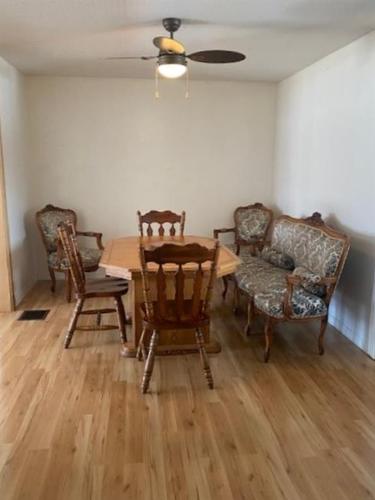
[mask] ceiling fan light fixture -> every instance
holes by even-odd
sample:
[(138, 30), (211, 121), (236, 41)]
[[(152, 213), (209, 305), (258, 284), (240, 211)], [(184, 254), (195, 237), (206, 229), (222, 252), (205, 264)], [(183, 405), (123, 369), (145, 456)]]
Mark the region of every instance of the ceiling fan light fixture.
[(159, 56), (157, 70), (160, 75), (166, 78), (171, 79), (176, 79), (182, 77), (186, 73), (187, 69), (187, 64), (186, 59), (184, 55), (174, 54), (165, 54)]

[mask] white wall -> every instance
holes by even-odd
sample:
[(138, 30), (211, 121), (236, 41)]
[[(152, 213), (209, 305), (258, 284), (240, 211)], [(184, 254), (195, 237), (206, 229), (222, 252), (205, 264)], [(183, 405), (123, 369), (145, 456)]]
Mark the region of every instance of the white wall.
[(23, 75), (17, 70), (0, 58), (0, 113), (1, 131), (4, 161), (4, 168), (10, 243), (13, 272), (14, 289), (16, 305), (35, 282), (36, 274), (32, 262), (31, 247), (29, 239), (29, 220), (31, 197), (29, 181), (30, 177), (30, 159), (28, 154), (26, 109), (24, 88), (25, 84)]
[(374, 279), (375, 275), (375, 103), (375, 31), (325, 58), (281, 83), (278, 88), (277, 133), (275, 154), (274, 194), (276, 204), (281, 211), (299, 216), (309, 214), (316, 210), (321, 212), (333, 225), (346, 231), (352, 238), (350, 255), (332, 305), (330, 320), (334, 325), (360, 347), (375, 357)]
[[(236, 205), (258, 201), (271, 202), (276, 85), (272, 84), (221, 82), (191, 82), (190, 98), (185, 100), (183, 82), (161, 82), (161, 99), (155, 100), (152, 80), (28, 77), (27, 84), (33, 164), (33, 205), (34, 211), (49, 202), (57, 205), (77, 209), (82, 229), (103, 231), (105, 239), (137, 233), (136, 210), (167, 209), (187, 211), (186, 234), (212, 234), (212, 229), (231, 223), (231, 216)], [(47, 276), (45, 260), (36, 234), (38, 277)]]

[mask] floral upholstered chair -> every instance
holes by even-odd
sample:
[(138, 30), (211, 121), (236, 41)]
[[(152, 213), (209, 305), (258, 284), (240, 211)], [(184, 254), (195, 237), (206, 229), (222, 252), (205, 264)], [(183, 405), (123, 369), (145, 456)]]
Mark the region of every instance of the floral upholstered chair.
[[(229, 248), (236, 254), (246, 259), (247, 255), (254, 255), (257, 249), (261, 250), (264, 245), (267, 233), (271, 224), (273, 217), (273, 213), (271, 209), (267, 208), (261, 203), (255, 203), (247, 206), (238, 207), (234, 213), (234, 227), (228, 228), (214, 229), (214, 238), (219, 238), (219, 235), (225, 233), (233, 233), (234, 239), (233, 244), (225, 245)], [(233, 279), (232, 275), (223, 277), (224, 286), (223, 297), (225, 299), (228, 287), (228, 282)]]
[(76, 231), (76, 236), (95, 237), (97, 248), (85, 248), (80, 247), (80, 252), (82, 259), (85, 272), (97, 271), (103, 248), (102, 241), (102, 233), (92, 232), (84, 232), (76, 230), (77, 222), (77, 214), (72, 210), (53, 206), (49, 204), (36, 213), (36, 220), (47, 254), (47, 264), (52, 282), (50, 291), (55, 292), (56, 283), (55, 272), (60, 272), (65, 273), (67, 302), (71, 301), (71, 282), (69, 270), (69, 265), (64, 253), (58, 237), (58, 225), (61, 223), (72, 223)]
[(273, 326), (276, 322), (287, 321), (303, 321), (316, 319), (321, 321), (319, 340), (319, 353), (324, 354), (323, 339), (327, 323), (329, 303), (342, 271), (349, 249), (349, 240), (347, 236), (327, 226), (316, 211), (311, 217), (304, 219), (297, 219), (284, 215), (275, 220), (270, 243), (256, 256), (249, 256), (239, 267), (235, 274), (237, 302), (241, 295), (246, 295), (248, 302), (248, 320), (245, 333), (249, 334), (254, 315), (258, 313), (266, 318), (265, 327), (266, 346), (264, 356), (266, 363), (269, 358), (272, 339)]

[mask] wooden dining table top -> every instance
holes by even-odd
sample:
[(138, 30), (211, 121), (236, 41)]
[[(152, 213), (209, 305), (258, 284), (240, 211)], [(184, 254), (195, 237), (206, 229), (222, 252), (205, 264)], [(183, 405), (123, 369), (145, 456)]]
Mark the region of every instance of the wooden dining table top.
[[(145, 247), (150, 246), (154, 247), (166, 243), (183, 244), (196, 243), (209, 248), (213, 248), (216, 240), (212, 238), (190, 235), (185, 236), (154, 236), (150, 237), (130, 236), (110, 240), (106, 245), (100, 261), (99, 266), (105, 269), (107, 274), (111, 276), (120, 277), (131, 280), (133, 277), (141, 272), (141, 266), (139, 254), (140, 243), (142, 243)], [(217, 269), (217, 276), (220, 277), (233, 273), (242, 260), (224, 245), (220, 245)]]

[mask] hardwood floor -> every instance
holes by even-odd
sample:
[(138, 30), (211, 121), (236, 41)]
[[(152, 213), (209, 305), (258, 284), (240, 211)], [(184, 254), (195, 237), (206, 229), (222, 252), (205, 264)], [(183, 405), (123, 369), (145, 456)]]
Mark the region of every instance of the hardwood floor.
[(275, 340), (269, 365), (263, 364), (263, 337), (256, 335), (246, 341), (241, 335), (245, 317), (233, 317), (229, 307), (216, 297), (213, 330), (223, 345), (223, 352), (210, 358), (216, 389), (208, 391), (198, 355), (157, 358), (149, 395), (142, 396), (139, 389), (143, 367), (137, 360), (120, 358), (118, 332), (77, 332), (68, 351), (63, 349), (64, 336), (73, 304), (66, 304), (63, 293), (53, 298), (46, 283), (40, 283), (23, 303), (21, 308), (52, 308), (46, 321), (16, 322), (19, 312), (0, 315), (0, 499), (86, 500), (149, 499), (213, 499), (360, 500), (375, 497), (375, 363), (331, 328), (327, 332), (326, 353), (322, 358), (317, 355), (316, 332), (304, 325), (281, 326)]

